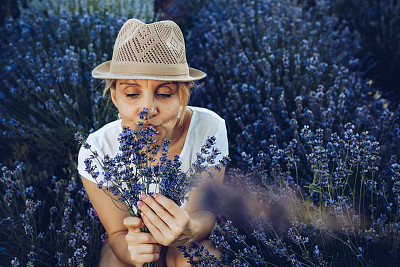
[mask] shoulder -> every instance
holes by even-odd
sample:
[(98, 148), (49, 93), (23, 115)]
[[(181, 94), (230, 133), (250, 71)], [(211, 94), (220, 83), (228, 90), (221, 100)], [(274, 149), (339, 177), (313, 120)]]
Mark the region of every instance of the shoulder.
[(201, 140), (209, 136), (213, 136), (218, 137), (221, 133), (226, 132), (225, 120), (218, 115), (214, 112), (206, 108), (194, 107), (191, 106), (189, 107), (193, 112), (191, 124), (190, 134), (193, 135), (193, 138), (199, 138)]
[(107, 124), (102, 127), (96, 131), (90, 134), (89, 133), (88, 140), (87, 138), (89, 144), (94, 146), (100, 149), (106, 145), (118, 141), (118, 137), (122, 130), (121, 122), (120, 118), (119, 120), (114, 121)]
[(188, 133), (186, 137), (185, 145), (181, 153), (181, 158), (186, 159), (191, 161), (187, 164), (185, 166), (189, 167), (191, 163), (195, 162), (197, 157), (197, 153), (201, 153), (201, 148), (209, 137), (214, 136), (216, 139), (215, 148), (218, 148), (221, 154), (217, 156), (216, 162), (218, 162), (223, 156), (228, 155), (228, 144), (227, 131), (224, 119), (214, 112), (209, 109), (189, 106), (189, 107), (193, 112), (192, 118)]
[[(102, 172), (101, 173), (102, 168), (98, 161), (101, 161), (104, 157), (104, 155), (108, 155), (114, 157), (118, 151), (119, 145), (118, 139), (119, 135), (122, 130), (121, 124), (121, 120), (116, 120), (105, 125), (101, 128), (94, 132), (89, 135), (87, 139), (87, 143), (91, 146), (90, 150), (85, 148), (81, 145), (78, 156), (78, 171), (80, 175), (93, 182), (96, 183), (104, 178)], [(91, 176), (93, 175), (87, 171), (87, 167), (85, 161), (93, 156), (94, 150), (96, 153), (99, 160), (92, 160), (91, 164), (99, 174), (98, 175), (97, 180)]]
[(219, 127), (223, 125), (225, 125), (225, 120), (222, 118), (216, 113), (208, 109), (204, 108), (190, 106), (189, 108), (193, 111), (193, 114), (192, 119), (194, 120), (194, 124), (201, 127), (207, 126), (207, 128), (210, 127), (214, 128), (215, 127)]

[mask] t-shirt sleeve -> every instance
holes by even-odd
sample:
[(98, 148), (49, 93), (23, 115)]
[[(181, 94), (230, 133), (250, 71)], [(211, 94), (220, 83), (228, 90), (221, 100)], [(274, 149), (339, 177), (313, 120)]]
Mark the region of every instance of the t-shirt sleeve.
[(220, 124), (219, 122), (218, 130), (215, 136), (216, 140), (215, 143), (215, 147), (218, 148), (221, 153), (216, 157), (215, 164), (215, 165), (220, 163), (219, 162), (224, 156), (228, 156), (229, 155), (228, 146), (228, 141), (226, 125), (224, 120), (221, 120)]
[[(77, 169), (79, 174), (86, 179), (95, 183), (102, 181), (104, 176), (102, 168), (99, 162), (100, 161), (101, 162), (104, 156), (105, 155), (102, 155), (95, 142), (92, 140), (90, 134), (87, 139), (87, 143), (91, 146), (91, 149), (87, 149), (82, 146), (81, 147), (78, 156), (78, 165)], [(93, 171), (98, 173), (98, 177), (96, 179), (86, 170), (87, 166), (86, 165), (85, 160), (92, 158), (91, 163), (91, 167), (95, 168), (93, 169), (95, 170)], [(91, 151), (95, 151), (99, 154), (97, 158), (93, 158), (93, 152)]]

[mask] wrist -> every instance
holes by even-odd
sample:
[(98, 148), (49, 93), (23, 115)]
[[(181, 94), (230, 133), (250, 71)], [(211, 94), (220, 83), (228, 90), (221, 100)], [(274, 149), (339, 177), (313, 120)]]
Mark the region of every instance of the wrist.
[(215, 215), (211, 212), (207, 210), (199, 210), (192, 212), (190, 215), (190, 228), (189, 226), (190, 232), (190, 238), (187, 242), (187, 244), (191, 244), (197, 241), (199, 241), (205, 239), (210, 233), (214, 227), (215, 221)]
[(190, 218), (190, 227), (189, 225), (190, 232), (190, 236), (188, 240), (185, 245), (189, 245), (197, 241), (198, 240), (198, 236), (197, 236), (199, 232), (200, 228), (200, 222), (198, 220)]

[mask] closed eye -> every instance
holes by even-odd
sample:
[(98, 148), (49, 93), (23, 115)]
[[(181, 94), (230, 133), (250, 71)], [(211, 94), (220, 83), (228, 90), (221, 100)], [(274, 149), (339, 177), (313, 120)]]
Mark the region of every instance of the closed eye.
[(126, 94), (127, 97), (132, 97), (130, 98), (135, 97), (136, 97), (140, 94)]
[(168, 98), (171, 97), (172, 94), (156, 94), (159, 96), (164, 98)]

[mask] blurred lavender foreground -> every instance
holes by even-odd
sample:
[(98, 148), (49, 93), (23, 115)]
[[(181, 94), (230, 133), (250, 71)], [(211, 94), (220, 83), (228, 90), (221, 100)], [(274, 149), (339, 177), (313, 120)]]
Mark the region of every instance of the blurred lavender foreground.
[[(216, 259), (195, 244), (182, 249), (193, 265), (212, 266), (399, 266), (400, 202), (400, 108), (384, 99), (373, 83), (364, 76), (371, 66), (363, 66), (371, 57), (358, 58), (367, 50), (362, 36), (346, 26), (340, 17), (351, 18), (349, 12), (341, 16), (334, 11), (346, 9), (346, 1), (340, 1), (340, 9), (334, 1), (244, 0), (188, 1), (176, 0), (161, 6), (163, 13), (157, 12), (156, 18), (179, 18), (186, 34), (188, 62), (208, 73), (201, 93), (193, 97), (192, 104), (208, 107), (223, 116), (227, 122), (232, 162), (226, 180), (226, 187), (217, 229), (209, 238), (224, 251), (222, 259)], [(51, 265), (93, 265), (97, 256), (102, 230), (88, 204), (75, 170), (77, 149), (72, 134), (79, 129), (85, 134), (114, 119), (111, 107), (101, 95), (101, 86), (89, 77), (92, 66), (111, 58), (112, 43), (120, 27), (127, 17), (138, 17), (148, 21), (152, 20), (153, 3), (140, 1), (103, 1), (28, 1), (29, 9), (22, 9), (20, 18), (6, 21), (0, 32), (0, 62), (2, 86), (0, 92), (1, 161), (10, 166), (14, 160), (25, 161), (24, 169), (19, 162), (13, 167), (3, 167), (0, 189), (3, 198), (0, 207), (0, 247), (0, 265)], [(396, 28), (398, 17), (394, 16), (390, 27)], [(395, 6), (390, 0), (381, 3)], [(351, 72), (364, 69), (363, 73)], [(369, 13), (367, 5), (363, 12)]]

